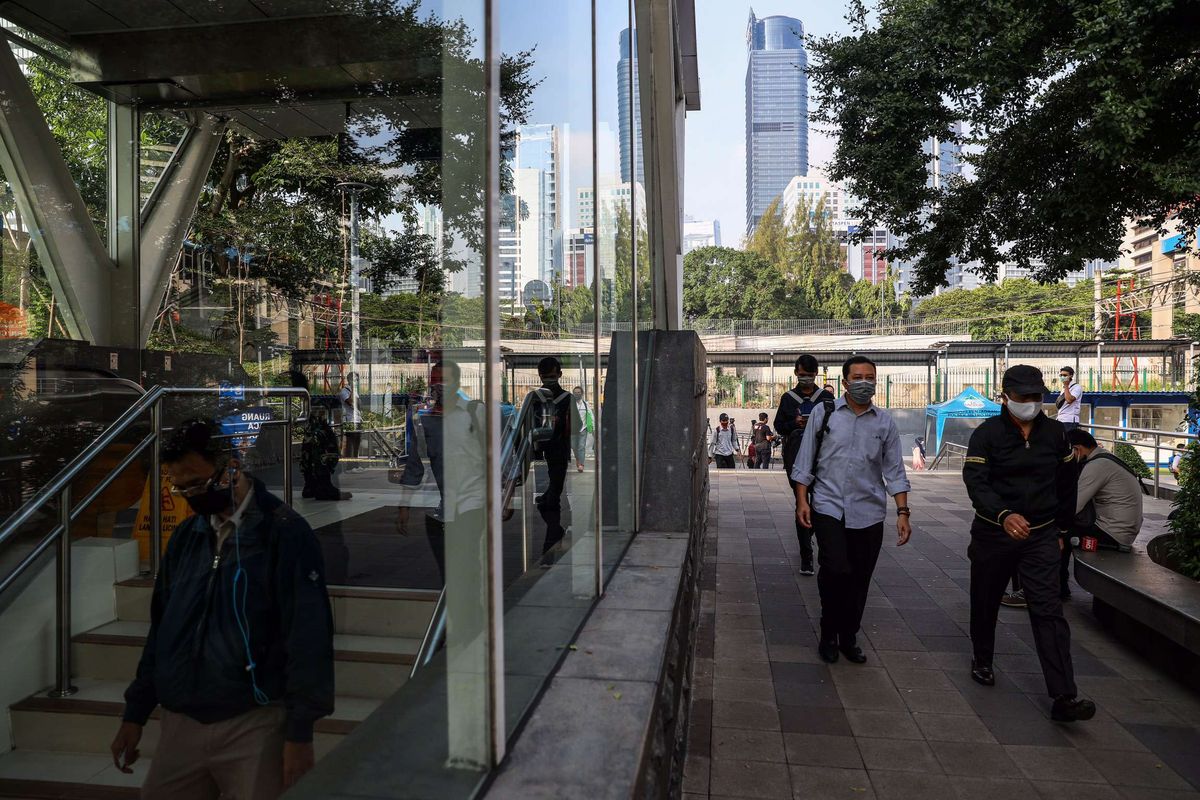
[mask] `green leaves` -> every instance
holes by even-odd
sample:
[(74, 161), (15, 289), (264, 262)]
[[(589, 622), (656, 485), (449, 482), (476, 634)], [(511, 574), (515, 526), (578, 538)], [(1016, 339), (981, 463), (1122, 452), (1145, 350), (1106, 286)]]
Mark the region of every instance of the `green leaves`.
[[(1177, 214), (1183, 230), (1194, 231), (1200, 222), (1200, 60), (1195, 57), (1194, 37), (1179, 33), (1200, 29), (1200, 5), (1180, 0), (880, 0), (872, 24), (861, 15), (854, 35), (813, 40), (809, 73), (820, 101), (818, 120), (835, 128), (840, 142), (827, 172), (862, 199), (863, 226), (882, 225), (907, 239), (897, 255), (916, 264), (915, 294), (922, 295), (943, 284), (952, 259), (981, 262), (986, 273), (1008, 260), (1024, 267), (1045, 264), (1039, 277), (1053, 282), (1085, 260), (1116, 258), (1127, 218), (1146, 219), (1156, 225)], [(957, 125), (966, 131), (968, 179), (933, 186), (929, 178), (931, 140), (955, 140)]]

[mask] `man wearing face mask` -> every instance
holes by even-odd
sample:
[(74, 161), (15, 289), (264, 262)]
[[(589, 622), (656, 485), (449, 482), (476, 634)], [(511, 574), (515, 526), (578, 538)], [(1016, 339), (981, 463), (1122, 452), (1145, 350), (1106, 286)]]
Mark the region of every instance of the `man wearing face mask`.
[(842, 366), (845, 394), (834, 402), (831, 414), (827, 419), (825, 403), (813, 408), (791, 476), (796, 485), (797, 519), (801, 525), (813, 528), (818, 542), (818, 584), (821, 600), (821, 635), (818, 653), (828, 664), (838, 661), (839, 653), (855, 664), (868, 660), (856, 641), (872, 576), (881, 547), (888, 493), (895, 498), (897, 517), (897, 546), (904, 546), (911, 536), (907, 496), (910, 486), (906, 474), (898, 429), (889, 414), (873, 405), (876, 379), (876, 365), (866, 356), (852, 356)]
[(245, 472), (238, 458), (228, 459), (215, 422), (192, 419), (174, 430), (162, 447), (161, 457), (173, 490), (196, 512), (177, 528), (169, 540), (153, 590), (150, 627), (135, 679), (126, 691), (123, 721), (111, 747), (115, 767), (127, 774), (138, 756), (143, 727), (157, 705), (163, 707), (159, 742), (140, 796), (149, 800), (215, 800), (219, 797), (266, 799), (277, 797), (313, 766), (313, 725), (334, 710), (332, 618), (319, 542), (307, 522), (266, 490), (262, 482)]
[[(791, 476), (807, 423), (815, 406), (834, 399), (832, 393), (818, 387), (816, 381), (819, 365), (816, 359), (810, 354), (802, 354), (796, 359), (795, 366), (796, 386), (781, 395), (774, 424), (776, 434), (783, 438), (782, 454), (785, 473), (794, 494), (797, 485)], [(796, 530), (801, 552), (801, 575), (810, 576), (814, 574), (812, 541), (813, 533), (811, 527), (803, 526), (797, 519)]]
[(1069, 530), (1075, 515), (1077, 471), (1063, 424), (1043, 414), (1043, 397), (1046, 390), (1041, 372), (1031, 365), (1017, 365), (1008, 369), (1002, 378), (1003, 408), (999, 415), (986, 420), (971, 434), (962, 474), (975, 511), (968, 554), (971, 565), (971, 636), (974, 653), (971, 676), (978, 684), (994, 686), (993, 657), (998, 608), (1006, 586), (1015, 569), (1020, 578), (1047, 691), (1053, 699), (1052, 718), (1065, 723), (1093, 718), (1096, 709), (1092, 701), (1078, 697), (1070, 651), (1070, 631), (1061, 606), (1059, 573), (1062, 533)]

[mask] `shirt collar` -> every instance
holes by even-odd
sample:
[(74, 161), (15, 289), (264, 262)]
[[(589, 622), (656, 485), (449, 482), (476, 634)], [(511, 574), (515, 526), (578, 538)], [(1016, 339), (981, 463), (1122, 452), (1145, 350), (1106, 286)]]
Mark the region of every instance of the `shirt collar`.
[(252, 484), (248, 489), (245, 497), (229, 518), (223, 521), (216, 515), (210, 516), (209, 520), (210, 524), (214, 530), (219, 530), (223, 524), (232, 524), (234, 530), (239, 529), (246, 514), (254, 498), (254, 488)]
[[(835, 399), (834, 404), (834, 408), (835, 412), (842, 408), (850, 408), (845, 395), (843, 395)], [(875, 413), (877, 408), (873, 402), (872, 402), (862, 414)], [(853, 413), (853, 409), (849, 410)]]

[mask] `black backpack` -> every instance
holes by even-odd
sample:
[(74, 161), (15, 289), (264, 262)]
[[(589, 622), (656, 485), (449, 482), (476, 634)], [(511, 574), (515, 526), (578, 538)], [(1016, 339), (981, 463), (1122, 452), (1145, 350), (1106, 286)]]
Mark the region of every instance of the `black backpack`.
[[(783, 443), (782, 450), (782, 455), (785, 471), (790, 475), (792, 467), (799, 452), (804, 434), (804, 430), (796, 427), (788, 434)], [(826, 413), (822, 429), (818, 432), (817, 447), (819, 452), (821, 440), (828, 429), (828, 422), (833, 410), (834, 401), (823, 389), (816, 393), (816, 398), (823, 394), (828, 395), (822, 400)], [(798, 408), (802, 406), (803, 401), (793, 390), (789, 390), (785, 393), (797, 400)]]
[(572, 400), (572, 394), (564, 391), (556, 397), (547, 387), (539, 387), (528, 394), (527, 402), (531, 403), (529, 420), (531, 445), (534, 456), (541, 457), (546, 445), (556, 440), (564, 441), (569, 425), (569, 408), (565, 416), (561, 411), (563, 400)]

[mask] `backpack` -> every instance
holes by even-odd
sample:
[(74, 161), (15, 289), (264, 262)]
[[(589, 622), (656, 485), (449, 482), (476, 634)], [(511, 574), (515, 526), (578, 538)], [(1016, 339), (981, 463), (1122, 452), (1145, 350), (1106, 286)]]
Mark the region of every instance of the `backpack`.
[(564, 416), (561, 412), (561, 403), (565, 400), (573, 400), (572, 395), (564, 391), (555, 398), (549, 388), (541, 387), (529, 393), (526, 401), (532, 404), (530, 408), (530, 441), (533, 453), (537, 458), (543, 453), (546, 445), (556, 440), (564, 441), (570, 417), (569, 412)]
[[(792, 467), (799, 452), (804, 433), (804, 429), (796, 428), (789, 433), (783, 442), (782, 453), (785, 471), (790, 475)], [(825, 422), (818, 434), (817, 446), (819, 450), (820, 440), (828, 429), (828, 421), (833, 409), (833, 399), (827, 396), (823, 401), (826, 411)], [(789, 390), (785, 393), (797, 401), (798, 410), (805, 402), (793, 390)], [(814, 398), (826, 393), (824, 389), (815, 393)]]

